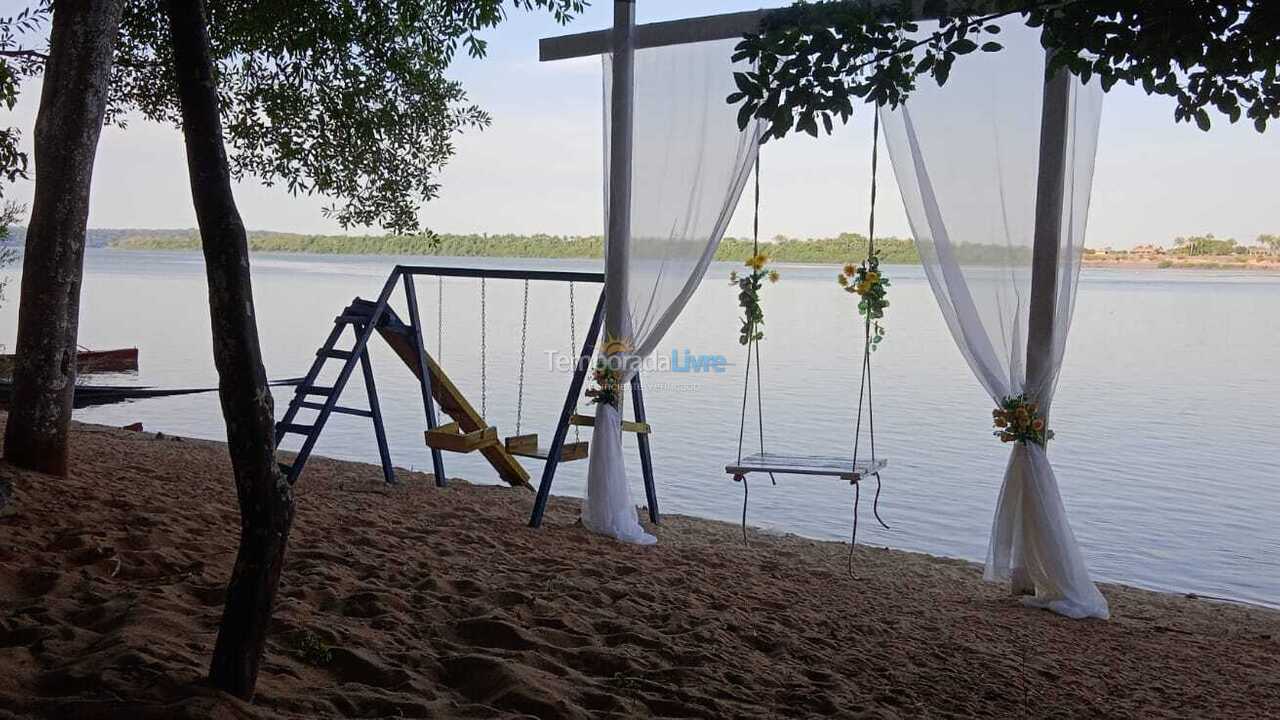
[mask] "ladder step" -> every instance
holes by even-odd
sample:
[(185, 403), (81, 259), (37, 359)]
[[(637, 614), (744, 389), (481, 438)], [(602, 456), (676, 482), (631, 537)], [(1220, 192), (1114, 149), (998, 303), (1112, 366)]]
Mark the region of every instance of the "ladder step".
[(299, 395), (311, 395), (328, 396), (334, 394), (334, 388), (329, 386), (303, 385), (299, 385), (296, 392)]
[(351, 359), (354, 355), (351, 351), (345, 350), (330, 349), (326, 350), (323, 348), (317, 352), (317, 356), (322, 357), (345, 360)]
[(303, 435), (310, 435), (316, 426), (312, 425), (305, 425), (293, 423), (283, 424), (284, 423), (278, 425), (278, 431), (286, 433), (293, 433)]
[(347, 314), (343, 314), (335, 317), (335, 323), (344, 324), (364, 325), (368, 323), (369, 318), (367, 315)]
[[(335, 413), (352, 415), (362, 417), (372, 418), (372, 411), (363, 409), (335, 406), (329, 410)], [(324, 404), (307, 401), (303, 401), (298, 404), (301, 407), (319, 411), (324, 409)]]

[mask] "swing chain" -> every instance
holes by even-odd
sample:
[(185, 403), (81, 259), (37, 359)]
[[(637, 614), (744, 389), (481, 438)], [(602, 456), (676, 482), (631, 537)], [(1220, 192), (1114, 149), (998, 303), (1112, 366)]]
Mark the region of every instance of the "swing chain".
[(444, 298), (444, 276), (437, 276), (437, 283), (438, 294), (437, 303), (437, 351), (436, 358), (438, 362), (443, 363), (442, 352), (442, 345), (444, 314), (443, 310)]
[[(569, 353), (575, 360), (575, 373), (578, 369), (576, 364), (584, 361), (579, 354), (579, 350), (576, 341), (576, 318), (575, 285), (572, 279), (569, 283), (569, 308), (570, 330), (570, 344)], [(575, 442), (581, 442), (579, 425), (574, 424), (573, 428), (575, 436)], [(578, 409), (578, 398), (575, 396), (574, 413), (576, 416)]]
[(482, 276), (480, 285), (481, 293), (481, 324), (480, 329), (481, 351), (481, 379), (482, 405), (481, 416), (487, 418), (487, 353), (486, 330), (487, 325), (486, 310), (487, 303), (486, 298), (486, 279)]
[(518, 395), (515, 435), (520, 435), (522, 417), (526, 360), (528, 307), (529, 307), (529, 280), (525, 279), (523, 286), (521, 340), (519, 366)]

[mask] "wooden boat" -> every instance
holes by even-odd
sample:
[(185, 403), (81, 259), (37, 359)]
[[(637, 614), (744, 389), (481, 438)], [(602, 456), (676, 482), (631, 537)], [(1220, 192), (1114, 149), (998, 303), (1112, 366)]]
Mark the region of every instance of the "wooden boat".
[[(78, 373), (113, 372), (138, 371), (138, 348), (122, 348), (106, 350), (94, 350), (80, 349), (77, 354), (77, 363)], [(10, 374), (14, 365), (15, 356), (11, 354), (0, 354), (0, 373)]]
[[(217, 387), (191, 388), (160, 388), (149, 386), (77, 384), (74, 392), (73, 407), (80, 408), (146, 399), (215, 392)], [(12, 383), (7, 380), (0, 380), (0, 407), (7, 407), (12, 395)], [(303, 378), (289, 378), (268, 382), (269, 387), (295, 386), (301, 382)]]

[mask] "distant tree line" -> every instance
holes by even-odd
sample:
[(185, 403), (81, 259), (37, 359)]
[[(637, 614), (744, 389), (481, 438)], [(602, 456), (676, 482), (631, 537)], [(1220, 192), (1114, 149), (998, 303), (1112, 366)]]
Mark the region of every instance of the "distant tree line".
[[(1223, 256), (1237, 254), (1249, 254), (1251, 250), (1250, 246), (1239, 243), (1234, 239), (1228, 238), (1217, 238), (1211, 233), (1203, 235), (1174, 238), (1174, 253), (1192, 256)], [(1261, 234), (1257, 237), (1255, 247), (1264, 248), (1268, 254), (1276, 255), (1280, 253), (1280, 235)]]
[[(494, 234), (468, 234), (354, 236), (295, 234), (263, 231), (249, 233), (250, 249), (257, 252), (483, 257), (594, 258), (603, 257), (603, 238), (599, 236), (575, 236)], [(855, 233), (842, 233), (834, 238), (800, 239), (778, 236), (766, 246), (766, 253), (779, 262), (837, 263), (860, 260), (867, 253), (866, 237)], [(200, 240), (196, 230), (122, 235), (111, 243), (113, 247), (135, 250), (198, 250)], [(911, 239), (882, 238), (875, 241), (883, 262), (891, 263), (919, 263), (919, 257)], [(718, 249), (715, 259), (725, 261), (744, 260), (752, 254), (752, 240), (743, 238), (725, 238)]]
[[(597, 258), (603, 256), (603, 239), (600, 235), (586, 236), (535, 234), (337, 235), (302, 234), (271, 231), (250, 231), (249, 246), (254, 252), (307, 253), (346, 255), (411, 255), (458, 257)], [(797, 263), (840, 263), (862, 259), (867, 250), (866, 237), (854, 232), (826, 238), (795, 238), (779, 235), (766, 244), (766, 251), (775, 261)], [(132, 250), (197, 251), (201, 246), (197, 229), (90, 228), (86, 231), (87, 246)], [(1270, 255), (1280, 255), (1280, 234), (1261, 234), (1252, 246), (1210, 234), (1175, 237), (1170, 254), (1193, 256), (1247, 255), (1254, 248), (1263, 248)], [(910, 238), (887, 237), (875, 240), (883, 262), (894, 264), (916, 264), (921, 261), (914, 243)], [(1003, 261), (1010, 248), (993, 244), (963, 244), (959, 246), (967, 262)], [(716, 254), (716, 261), (733, 261), (751, 256), (752, 242), (749, 238), (724, 238)], [(23, 243), (26, 227), (10, 226), (7, 235), (0, 233), (0, 246)], [(1088, 255), (1099, 251), (1087, 248)]]
[[(86, 228), (86, 247), (106, 247), (125, 237), (144, 237), (148, 236), (171, 237), (178, 231), (171, 229), (108, 228)], [(7, 234), (0, 238), (0, 245), (25, 245), (27, 236), (27, 227), (22, 225), (13, 225), (7, 228)], [(17, 206), (20, 211), (26, 210), (24, 206)], [(196, 232), (193, 230), (181, 232)], [(13, 218), (17, 218), (16, 213)]]

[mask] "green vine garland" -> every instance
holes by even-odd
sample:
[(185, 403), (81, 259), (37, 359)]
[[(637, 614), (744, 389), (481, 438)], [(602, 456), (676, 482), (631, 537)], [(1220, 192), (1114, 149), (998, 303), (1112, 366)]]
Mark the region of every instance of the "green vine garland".
[(776, 270), (766, 269), (770, 259), (761, 252), (750, 257), (744, 264), (751, 272), (741, 275), (736, 271), (732, 271), (729, 276), (730, 284), (739, 288), (739, 304), (743, 311), (739, 339), (740, 344), (746, 346), (752, 342), (762, 340), (764, 336), (762, 328), (764, 321), (763, 309), (760, 303), (760, 292), (766, 279), (771, 283), (776, 283), (781, 276)]
[(859, 314), (871, 321), (872, 334), (870, 340), (872, 351), (876, 350), (885, 335), (885, 329), (880, 321), (884, 318), (885, 310), (889, 305), (887, 290), (891, 282), (881, 271), (879, 253), (875, 250), (861, 265), (845, 264), (836, 281), (847, 292), (860, 296), (858, 307)]

